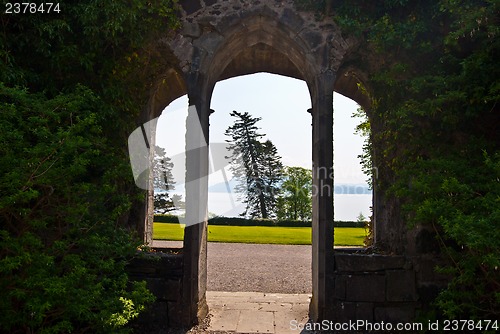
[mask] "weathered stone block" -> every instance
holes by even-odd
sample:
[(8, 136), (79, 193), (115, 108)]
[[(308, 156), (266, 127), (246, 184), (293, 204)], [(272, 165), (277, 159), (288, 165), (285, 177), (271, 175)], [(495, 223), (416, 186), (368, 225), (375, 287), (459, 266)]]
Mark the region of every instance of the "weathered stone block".
[(427, 253), (438, 254), (440, 251), (440, 247), (436, 237), (436, 233), (427, 229), (421, 229), (417, 234), (415, 238), (415, 248), (416, 254), (429, 254)]
[[(273, 19), (267, 22), (269, 23), (277, 23), (279, 20), (279, 18), (276, 12), (266, 4), (262, 7), (256, 7), (255, 12), (259, 12), (258, 13), (259, 16), (268, 18)], [(273, 21), (275, 22), (270, 22)]]
[(222, 42), (224, 38), (218, 33), (214, 32), (209, 32), (204, 34), (195, 40), (194, 39), (193, 45), (199, 48), (204, 50), (209, 53), (213, 53), (219, 46)]
[(164, 296), (163, 295), (167, 287), (166, 288), (165, 280), (160, 278), (146, 278), (146, 284), (148, 289), (157, 299), (158, 300), (165, 300)]
[(400, 269), (404, 267), (406, 262), (404, 256), (390, 256), (374, 254), (370, 255), (360, 254), (336, 254), (335, 259), (336, 271), (345, 272), (357, 272), (378, 271), (382, 271), (390, 269)]
[(281, 18), (281, 21), (288, 26), (295, 30), (300, 30), (304, 25), (304, 21), (300, 15), (295, 11), (290, 8), (285, 8), (283, 11)]
[(374, 304), (372, 303), (356, 303), (356, 320), (364, 320), (369, 322), (373, 322), (374, 318)]
[(426, 283), (418, 286), (417, 289), (419, 300), (421, 302), (428, 305), (429, 304), (433, 302), (443, 287), (435, 284), (430, 283)]
[(448, 282), (450, 278), (443, 274), (436, 272), (436, 267), (445, 265), (445, 263), (441, 260), (434, 259), (422, 257), (415, 261), (416, 264), (415, 267), (417, 274), (417, 281), (421, 284), (427, 282), (440, 282), (444, 284)]
[(363, 275), (356, 275), (348, 276), (346, 284), (346, 300), (356, 302), (381, 302), (385, 301), (385, 295), (386, 291), (385, 284), (385, 275), (370, 274), (368, 273)]
[(168, 302), (168, 310), (169, 326), (174, 328), (178, 327), (182, 327), (182, 321), (183, 311), (181, 302)]
[(161, 265), (158, 269), (159, 278), (160, 277), (174, 278), (178, 278), (182, 277), (183, 269), (182, 263), (182, 259), (179, 260), (181, 261), (172, 261), (172, 259), (168, 261), (162, 261)]
[(127, 268), (127, 270), (130, 275), (130, 276), (139, 277), (146, 275), (147, 276), (153, 276), (157, 274), (157, 271), (155, 267), (150, 264), (144, 263), (132, 262)]
[(344, 300), (345, 300), (346, 296), (346, 289), (347, 275), (335, 275), (334, 284), (334, 294), (333, 299)]
[(241, 19), (238, 12), (234, 12), (220, 17), (219, 22), (217, 25), (217, 29), (220, 33), (224, 34), (229, 28), (230, 27), (241, 22)]
[(182, 30), (181, 34), (188, 37), (199, 37), (201, 34), (201, 30), (198, 23), (193, 23), (185, 22), (182, 28)]
[(167, 333), (169, 326), (168, 306), (166, 302), (154, 302), (148, 309), (143, 312), (139, 314), (138, 318), (132, 320), (128, 327), (134, 329), (134, 333)]
[(393, 323), (407, 323), (412, 321), (415, 317), (415, 307), (412, 305), (408, 305), (404, 304), (400, 306), (375, 307), (374, 314), (374, 321), (377, 322), (381, 322), (381, 321)]
[(355, 320), (356, 318), (356, 303), (346, 302), (335, 302), (332, 308), (332, 313), (333, 313), (330, 318), (333, 321), (338, 323), (341, 322), (347, 322), (350, 320)]
[(182, 283), (181, 279), (172, 280), (174, 279), (170, 280), (166, 280), (166, 291), (164, 292), (164, 296), (167, 301), (181, 301), (182, 291)]
[(402, 270), (390, 270), (386, 272), (387, 284), (387, 301), (416, 301), (417, 299), (415, 273), (413, 270), (404, 271)]
[(323, 36), (320, 34), (316, 32), (312, 31), (305, 31), (300, 34), (307, 43), (311, 49), (315, 49), (320, 46), (323, 42)]
[(202, 7), (199, 0), (186, 0), (182, 2), (182, 7), (188, 16), (189, 15), (190, 15), (198, 10), (202, 8)]

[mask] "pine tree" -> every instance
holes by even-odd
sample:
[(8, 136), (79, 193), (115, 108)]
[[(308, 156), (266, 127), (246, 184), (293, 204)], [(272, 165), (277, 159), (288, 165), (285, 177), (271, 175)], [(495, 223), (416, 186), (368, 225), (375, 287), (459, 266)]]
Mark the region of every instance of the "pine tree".
[(263, 183), (265, 200), (269, 208), (269, 212), (271, 212), (270, 217), (274, 218), (276, 217), (277, 199), (281, 190), (280, 189), (280, 185), (282, 181), (283, 173), (283, 167), (280, 156), (278, 155), (277, 148), (269, 139), (260, 145), (261, 154), (260, 154), (263, 173), (262, 179)]
[(259, 140), (265, 135), (258, 133), (259, 128), (255, 124), (262, 118), (254, 118), (248, 112), (240, 113), (234, 110), (230, 115), (237, 118), (233, 126), (228, 127), (225, 134), (232, 139), (227, 141), (232, 154), (230, 158), (232, 163), (231, 168), (235, 177), (240, 182), (235, 190), (242, 195), (243, 202), (246, 203), (246, 210), (242, 215), (251, 217), (270, 218), (276, 216), (276, 197), (277, 185), (282, 173), (282, 165), (276, 148), (269, 139), (263, 143)]
[(168, 192), (175, 189), (175, 183), (172, 172), (173, 164), (170, 159), (166, 154), (165, 149), (159, 146), (155, 146), (153, 165), (154, 207), (154, 212), (164, 214), (177, 209), (175, 203), (174, 199), (178, 199), (177, 195), (171, 198)]

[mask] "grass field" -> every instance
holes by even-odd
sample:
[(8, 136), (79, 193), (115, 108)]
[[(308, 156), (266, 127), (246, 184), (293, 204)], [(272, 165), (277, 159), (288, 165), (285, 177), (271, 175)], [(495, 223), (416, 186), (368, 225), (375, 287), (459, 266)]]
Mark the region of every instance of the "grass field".
[[(208, 241), (213, 242), (257, 243), (258, 244), (303, 244), (307, 245), (311, 244), (311, 227), (276, 227), (254, 226), (228, 226), (208, 225)], [(335, 229), (334, 236), (334, 242), (336, 246), (363, 246), (363, 241), (365, 236), (365, 232), (364, 228), (339, 227)], [(183, 226), (179, 224), (161, 223), (154, 223), (153, 234), (153, 239), (166, 240), (183, 240), (184, 230)]]

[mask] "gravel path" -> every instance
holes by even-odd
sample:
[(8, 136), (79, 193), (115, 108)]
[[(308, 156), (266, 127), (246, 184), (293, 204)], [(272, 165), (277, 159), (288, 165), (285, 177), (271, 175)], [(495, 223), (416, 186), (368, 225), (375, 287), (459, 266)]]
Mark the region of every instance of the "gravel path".
[(282, 245), (227, 243), (208, 243), (208, 282), (207, 291), (245, 291), (279, 293), (311, 293), (312, 289), (311, 272), (311, 245)]
[[(245, 292), (292, 293), (312, 293), (312, 275), (311, 268), (312, 250), (310, 245), (283, 245), (228, 243), (220, 243), (208, 242), (208, 283), (207, 290), (212, 291)], [(166, 241), (155, 240), (152, 246), (182, 248), (182, 241)]]

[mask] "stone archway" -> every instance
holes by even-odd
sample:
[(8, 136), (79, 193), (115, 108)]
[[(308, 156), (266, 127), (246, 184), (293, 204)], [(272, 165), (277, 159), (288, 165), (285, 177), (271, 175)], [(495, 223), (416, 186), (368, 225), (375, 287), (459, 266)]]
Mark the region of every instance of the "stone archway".
[[(283, 1), (265, 0), (260, 1), (226, 0), (180, 0), (182, 30), (159, 41), (159, 45), (167, 49), (173, 59), (172, 69), (167, 70), (151, 94), (151, 99), (145, 114), (145, 120), (157, 117), (168, 103), (177, 97), (187, 93), (190, 105), (187, 118), (186, 145), (186, 180), (196, 180), (186, 190), (186, 220), (190, 226), (185, 229), (183, 261), (182, 298), (182, 324), (189, 326), (204, 318), (208, 310), (206, 302), (207, 262), (207, 243), (208, 147), (199, 148), (199, 142), (210, 143), (209, 129), (210, 103), (215, 83), (224, 79), (259, 72), (268, 72), (305, 80), (311, 96), (313, 184), (316, 190), (313, 197), (312, 252), (313, 297), (310, 306), (310, 316), (314, 321), (337, 318), (333, 299), (339, 305), (349, 300), (346, 291), (339, 299), (335, 294), (344, 289), (345, 282), (335, 277), (336, 270), (358, 268), (341, 266), (350, 260), (333, 253), (333, 92), (337, 91), (359, 103), (368, 111), (370, 107), (370, 98), (358, 91), (358, 82), (369, 83), (357, 67), (349, 64), (358, 42), (344, 37), (331, 19), (318, 20), (313, 13), (297, 11), (292, 0)], [(399, 221), (386, 219), (382, 229), (376, 226), (376, 242), (381, 241), (391, 245), (394, 250), (401, 251), (405, 230)], [(152, 217), (150, 214), (143, 230), (146, 242), (151, 241)], [(385, 214), (386, 208), (378, 202), (374, 204), (376, 221)], [(390, 270), (399, 270), (399, 260), (391, 262)], [(360, 276), (359, 282), (372, 282), (371, 277)], [(373, 314), (374, 304), (361, 305)], [(395, 226), (399, 234), (384, 233)], [(358, 312), (355, 296), (352, 314)], [(385, 291), (385, 280), (376, 286)], [(190, 124), (201, 125), (201, 131)], [(378, 302), (380, 298), (377, 294), (373, 301)], [(382, 259), (380, 268), (386, 268)], [(375, 192), (375, 201), (380, 201)], [(148, 196), (151, 202), (152, 190)]]
[[(171, 41), (171, 47), (180, 59), (185, 54), (191, 55), (184, 70), (190, 107), (188, 118), (200, 120), (205, 142), (209, 143), (209, 109), (212, 92), (217, 81), (235, 76), (265, 71), (305, 80), (309, 89), (312, 103), (313, 185), (317, 190), (313, 200), (313, 257), (312, 262), (313, 284), (313, 297), (310, 309), (311, 317), (316, 320), (325, 318), (327, 287), (326, 278), (331, 275), (333, 255), (333, 166), (333, 91), (337, 69), (341, 61), (335, 55), (345, 55), (349, 43), (343, 41), (333, 25), (328, 29), (316, 26), (309, 28), (305, 24), (313, 21), (312, 14), (295, 12), (292, 4), (273, 3), (257, 5), (236, 6), (231, 2), (222, 2), (202, 7), (191, 14), (186, 11), (184, 31)], [(186, 202), (196, 203), (197, 212), (186, 212), (186, 221), (204, 221), (186, 228), (184, 244), (185, 259), (183, 301), (190, 306), (190, 313), (185, 315), (185, 323), (191, 323), (205, 316), (207, 310), (205, 297), (206, 285), (206, 220), (200, 215), (206, 211), (207, 186), (206, 179), (190, 189), (186, 189)], [(186, 163), (188, 179), (201, 179), (208, 173), (208, 150), (198, 150), (196, 154), (188, 154)], [(188, 129), (186, 135), (186, 152), (190, 147), (189, 141), (198, 142), (200, 138), (195, 129)]]
[[(201, 140), (209, 144), (209, 120), (211, 95), (217, 81), (241, 75), (259, 72), (268, 72), (305, 80), (309, 89), (312, 103), (313, 185), (318, 190), (313, 198), (313, 297), (310, 309), (311, 317), (316, 320), (325, 318), (327, 291), (327, 277), (331, 275), (333, 256), (333, 163), (333, 93), (337, 70), (353, 42), (344, 40), (333, 23), (315, 21), (313, 13), (297, 12), (292, 1), (283, 2), (269, 1), (248, 3), (237, 1), (213, 1), (202, 3), (195, 1), (181, 1), (183, 30), (165, 42), (177, 58), (178, 71), (169, 72), (170, 78), (176, 79), (173, 88), (160, 84), (153, 93), (148, 112), (150, 117), (157, 116), (162, 108), (182, 91), (187, 91), (190, 105), (188, 119), (197, 120), (201, 124), (202, 134), (188, 127), (186, 134), (186, 151)], [(206, 216), (207, 183), (203, 176), (208, 174), (208, 149), (200, 149), (186, 156), (186, 179), (201, 180), (186, 190), (186, 202), (197, 208), (186, 212), (186, 221), (193, 221), (193, 225), (186, 227), (184, 245), (184, 273), (182, 299), (188, 312), (183, 315), (185, 324), (195, 323), (206, 315), (207, 309), (205, 297), (206, 285)], [(148, 227), (153, 222), (150, 216)], [(184, 81), (178, 77), (181, 72)]]

